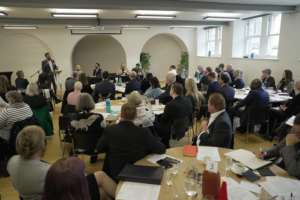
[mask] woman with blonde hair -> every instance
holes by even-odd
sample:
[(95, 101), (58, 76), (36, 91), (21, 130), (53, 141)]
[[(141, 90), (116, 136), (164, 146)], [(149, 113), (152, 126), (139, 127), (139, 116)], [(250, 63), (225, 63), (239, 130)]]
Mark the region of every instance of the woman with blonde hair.
[(44, 183), (46, 175), (51, 166), (45, 161), (41, 159), (45, 151), (47, 142), (46, 144), (45, 134), (42, 128), (38, 126), (26, 126), (18, 135), (16, 141), (16, 148), (18, 155), (11, 157), (8, 163), (7, 168), (12, 180), (13, 187), (19, 192), (19, 196), (25, 199), (41, 199), (43, 194), (44, 187)]
[(29, 83), (26, 91), (24, 96), (23, 94), (23, 102), (29, 105), (32, 110), (38, 110), (42, 108), (43, 106), (47, 106), (47, 101), (45, 97), (39, 93), (38, 86), (36, 83)]
[(197, 86), (195, 80), (192, 78), (188, 78), (187, 80), (186, 78), (185, 86), (187, 91), (185, 96), (191, 100), (192, 104), (193, 111), (195, 111), (195, 109), (200, 107), (200, 100), (205, 100), (203, 95), (200, 94), (200, 92), (198, 92)]
[(7, 100), (5, 96), (5, 95), (8, 91), (17, 90), (16, 87), (13, 86), (9, 84), (8, 78), (6, 76), (2, 75), (0, 75), (0, 96), (6, 103), (7, 101)]
[(117, 75), (128, 75), (130, 72), (127, 68), (125, 64), (123, 63), (121, 63), (121, 66), (117, 73)]

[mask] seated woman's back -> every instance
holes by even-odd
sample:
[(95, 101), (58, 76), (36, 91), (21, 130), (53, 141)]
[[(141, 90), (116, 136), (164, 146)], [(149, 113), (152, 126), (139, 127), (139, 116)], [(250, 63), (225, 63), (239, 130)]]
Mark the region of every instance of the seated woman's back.
[(40, 109), (44, 106), (47, 106), (47, 101), (45, 97), (39, 94), (39, 90), (37, 84), (35, 83), (29, 83), (26, 91), (24, 96), (23, 94), (23, 102), (29, 105), (32, 110), (36, 110)]

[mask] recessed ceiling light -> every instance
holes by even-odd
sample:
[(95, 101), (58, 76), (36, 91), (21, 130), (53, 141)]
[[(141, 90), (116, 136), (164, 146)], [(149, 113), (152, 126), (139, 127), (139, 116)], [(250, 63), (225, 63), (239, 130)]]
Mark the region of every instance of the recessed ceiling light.
[(89, 29), (90, 31), (91, 27), (92, 26), (69, 26), (64, 28), (71, 30), (75, 30), (78, 29), (76, 30), (81, 29)]
[(51, 9), (51, 11), (58, 13), (85, 13), (83, 14), (88, 13), (92, 13), (94, 14), (99, 12), (99, 10), (91, 9)]
[(9, 14), (2, 12), (0, 12), (0, 16), (7, 16)]
[(122, 27), (122, 29), (149, 29), (151, 27)]
[(139, 18), (148, 18), (152, 19), (150, 18), (155, 19), (172, 19), (176, 17), (175, 15), (137, 15), (134, 17)]
[(182, 27), (172, 27), (169, 29), (195, 29), (198, 27), (192, 26), (186, 26)]
[(218, 17), (206, 16), (208, 17), (204, 17), (203, 20), (210, 20), (221, 21), (219, 20), (224, 21), (231, 21), (236, 20), (241, 18), (229, 17)]
[(54, 17), (64, 17), (69, 18), (67, 17), (72, 18), (97, 18), (98, 16), (98, 14), (77, 14), (71, 13), (73, 14), (69, 13), (52, 13), (50, 14)]
[(2, 26), (2, 28), (7, 29), (38, 29), (38, 27), (34, 26)]
[(205, 16), (209, 16), (220, 17), (235, 17), (240, 15), (242, 14), (236, 13), (206, 13)]
[(177, 13), (174, 11), (163, 11), (147, 10), (140, 10), (135, 12), (138, 14), (142, 14), (155, 15), (173, 15)]

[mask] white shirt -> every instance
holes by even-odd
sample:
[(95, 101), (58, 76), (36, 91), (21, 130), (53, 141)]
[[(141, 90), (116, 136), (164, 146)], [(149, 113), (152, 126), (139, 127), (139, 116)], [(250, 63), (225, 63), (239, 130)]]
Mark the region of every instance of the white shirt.
[[(226, 109), (222, 110), (218, 112), (211, 114), (208, 125), (207, 126), (207, 127), (211, 126), (209, 125), (212, 124), (217, 117), (223, 112), (226, 111), (224, 110)], [(198, 145), (196, 146), (199, 146), (201, 141), (200, 138), (201, 134), (205, 132), (207, 132), (209, 135), (209, 129), (206, 130), (208, 131), (204, 131), (199, 134), (196, 144)]]
[(177, 74), (175, 69), (174, 69), (170, 71), (169, 70), (168, 74), (171, 73), (173, 73), (176, 77)]
[(51, 59), (50, 62), (48, 59), (48, 63), (50, 67), (51, 71), (53, 71), (53, 67)]

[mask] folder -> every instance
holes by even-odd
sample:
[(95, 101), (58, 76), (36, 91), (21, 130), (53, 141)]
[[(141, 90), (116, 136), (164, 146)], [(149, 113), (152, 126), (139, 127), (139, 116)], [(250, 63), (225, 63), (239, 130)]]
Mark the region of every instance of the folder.
[(186, 156), (197, 156), (197, 146), (185, 145), (184, 144), (184, 148), (183, 155)]
[(163, 167), (143, 166), (136, 165), (126, 164), (124, 168), (122, 170), (117, 177), (119, 181), (125, 181), (143, 183), (160, 185), (163, 175), (164, 171)]

